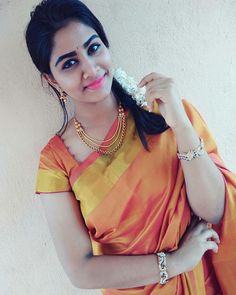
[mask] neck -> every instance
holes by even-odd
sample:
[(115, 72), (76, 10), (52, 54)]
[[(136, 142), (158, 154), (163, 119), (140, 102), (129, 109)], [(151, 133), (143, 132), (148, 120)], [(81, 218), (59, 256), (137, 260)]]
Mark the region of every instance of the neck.
[(107, 125), (117, 117), (118, 106), (115, 97), (111, 94), (106, 98), (102, 101), (93, 103), (75, 102), (75, 108), (76, 108), (74, 117), (86, 128), (89, 128)]

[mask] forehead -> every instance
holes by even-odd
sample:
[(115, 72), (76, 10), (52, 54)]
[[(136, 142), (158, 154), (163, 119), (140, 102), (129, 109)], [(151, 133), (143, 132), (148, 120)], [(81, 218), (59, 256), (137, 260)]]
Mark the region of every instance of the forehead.
[(62, 28), (55, 33), (53, 41), (54, 44), (53, 47), (51, 59), (54, 60), (59, 56), (66, 53), (74, 50), (78, 47), (82, 49), (82, 45), (87, 41), (89, 37), (95, 33), (97, 34), (95, 30), (94, 29), (79, 22), (73, 21), (71, 21), (66, 27)]

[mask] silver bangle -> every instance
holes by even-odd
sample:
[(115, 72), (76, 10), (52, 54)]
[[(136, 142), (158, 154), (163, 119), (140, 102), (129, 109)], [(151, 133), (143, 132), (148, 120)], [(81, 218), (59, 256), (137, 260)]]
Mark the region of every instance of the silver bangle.
[(192, 160), (203, 155), (205, 151), (204, 146), (204, 142), (202, 138), (200, 138), (200, 143), (198, 147), (196, 149), (188, 151), (187, 153), (177, 153), (178, 158), (181, 160), (191, 161)]
[(160, 252), (155, 254), (158, 256), (158, 262), (160, 273), (160, 284), (163, 285), (167, 283), (168, 281), (169, 276), (168, 275), (167, 271), (166, 258), (166, 254), (164, 252)]

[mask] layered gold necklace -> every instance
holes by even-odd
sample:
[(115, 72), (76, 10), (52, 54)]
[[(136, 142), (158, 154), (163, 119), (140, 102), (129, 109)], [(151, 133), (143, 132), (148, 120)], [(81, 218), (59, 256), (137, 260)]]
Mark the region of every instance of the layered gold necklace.
[(109, 139), (103, 140), (93, 138), (86, 133), (81, 123), (75, 118), (74, 117), (74, 122), (75, 128), (77, 133), (81, 139), (87, 146), (93, 150), (94, 150), (103, 155), (110, 155), (116, 152), (121, 146), (124, 140), (124, 139), (126, 132), (127, 124), (126, 117), (124, 109), (120, 103), (118, 110), (118, 116), (117, 125), (116, 129), (114, 133)]

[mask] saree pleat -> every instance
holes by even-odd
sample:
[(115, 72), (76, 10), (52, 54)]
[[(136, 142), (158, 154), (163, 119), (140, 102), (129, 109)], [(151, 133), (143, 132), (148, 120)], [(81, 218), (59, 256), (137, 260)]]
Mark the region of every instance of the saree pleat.
[[(177, 157), (177, 145), (173, 131), (169, 129), (158, 135), (146, 135), (151, 150), (150, 154), (144, 149), (137, 134), (132, 116), (128, 112), (127, 133), (123, 145), (115, 154), (109, 157), (93, 153), (81, 163), (77, 162), (66, 148), (63, 142), (58, 136), (54, 136), (41, 153), (36, 189), (37, 194), (44, 192), (67, 191), (72, 190), (80, 204), (81, 210), (91, 239), (94, 255), (131, 255), (150, 254), (160, 251), (173, 251), (177, 249), (180, 240), (190, 222), (192, 213), (187, 200), (186, 189), (182, 167)], [(143, 295), (155, 294), (166, 295), (179, 294), (200, 295), (212, 295), (221, 294), (232, 295), (236, 294), (236, 229), (235, 225), (236, 213), (236, 176), (226, 168), (218, 152), (216, 144), (205, 122), (199, 113), (185, 98), (183, 104), (187, 114), (198, 135), (204, 139), (206, 149), (209, 155), (224, 177), (226, 192), (226, 197), (224, 217), (219, 225), (212, 226), (219, 233), (221, 242), (218, 253), (207, 252), (199, 263), (191, 272), (187, 272), (170, 279), (164, 287), (156, 284), (134, 288), (118, 289), (101, 289), (104, 295), (126, 294)], [(155, 111), (158, 112), (157, 104)], [(57, 180), (61, 178), (61, 182)]]

